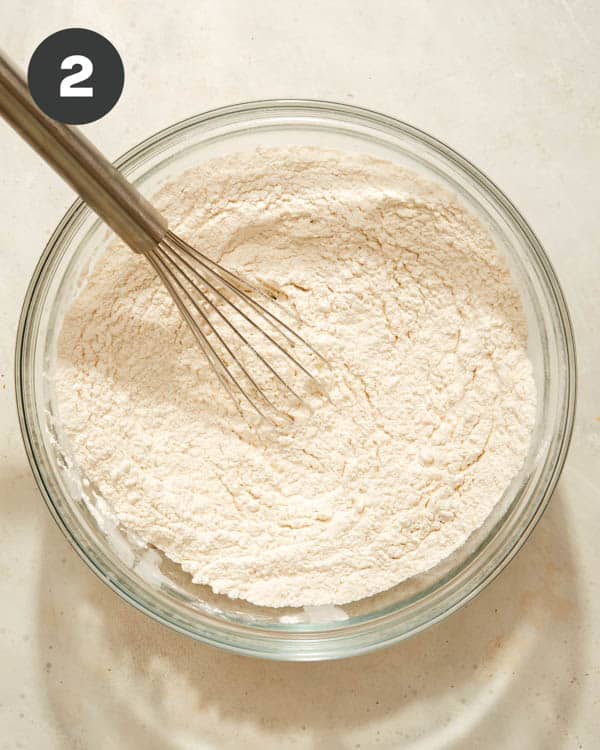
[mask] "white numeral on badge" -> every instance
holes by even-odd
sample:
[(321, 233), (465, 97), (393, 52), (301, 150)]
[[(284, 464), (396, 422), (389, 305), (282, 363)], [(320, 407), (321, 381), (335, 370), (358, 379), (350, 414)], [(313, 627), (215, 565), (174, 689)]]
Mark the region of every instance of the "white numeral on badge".
[(82, 55), (70, 55), (61, 62), (61, 70), (70, 70), (77, 66), (81, 66), (79, 70), (67, 76), (61, 81), (59, 92), (60, 97), (93, 97), (94, 93), (93, 87), (80, 87), (74, 88), (75, 85), (89, 79), (93, 71), (93, 64), (90, 59)]

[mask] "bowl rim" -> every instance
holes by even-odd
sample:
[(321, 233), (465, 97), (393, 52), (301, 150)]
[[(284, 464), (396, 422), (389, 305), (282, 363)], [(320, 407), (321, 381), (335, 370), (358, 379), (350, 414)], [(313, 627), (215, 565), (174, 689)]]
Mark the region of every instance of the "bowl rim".
[[(537, 237), (517, 208), (491, 180), (468, 160), (443, 142), (420, 129), (396, 118), (362, 107), (333, 101), (312, 99), (266, 99), (248, 101), (213, 109), (184, 119), (158, 131), (131, 148), (113, 162), (115, 167), (122, 170), (143, 160), (143, 156), (159, 143), (214, 120), (226, 120), (234, 116), (249, 116), (253, 113), (292, 114), (296, 112), (349, 116), (352, 120), (412, 137), (438, 152), (462, 172), (466, 172), (493, 201), (501, 207), (525, 239), (551, 292), (561, 340), (566, 353), (563, 426), (555, 458), (534, 511), (514, 542), (488, 569), (469, 591), (433, 616), (399, 632), (393, 626), (393, 615), (357, 624), (358, 631), (342, 626), (335, 630), (304, 632), (305, 639), (298, 641), (298, 634), (277, 632), (277, 645), (273, 644), (273, 631), (253, 629), (250, 635), (237, 632), (236, 624), (210, 618), (208, 631), (193, 631), (166, 617), (162, 613), (139, 601), (109, 576), (84, 549), (57, 509), (36, 456), (36, 449), (26, 402), (23, 361), (33, 314), (36, 292), (57, 246), (69, 230), (74, 231), (89, 209), (79, 197), (66, 212), (51, 235), (35, 267), (23, 301), (17, 332), (15, 351), (15, 389), (19, 424), (28, 461), (41, 494), (53, 518), (71, 545), (92, 571), (117, 594), (154, 620), (194, 639), (237, 653), (270, 659), (307, 661), (339, 658), (371, 652), (412, 636), (445, 618), (471, 600), (496, 578), (519, 551), (537, 524), (549, 502), (565, 462), (573, 430), (576, 406), (577, 368), (573, 327), (563, 292), (553, 267)], [(376, 628), (384, 621), (388, 621), (384, 631)]]

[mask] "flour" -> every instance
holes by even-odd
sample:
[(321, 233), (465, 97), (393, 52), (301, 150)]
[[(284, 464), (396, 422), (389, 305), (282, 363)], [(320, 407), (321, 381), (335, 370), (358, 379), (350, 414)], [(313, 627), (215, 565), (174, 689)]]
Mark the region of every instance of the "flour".
[(339, 605), (379, 592), (429, 569), (459, 547), (484, 521), (526, 459), (534, 419), (535, 391), (531, 365), (526, 355), (527, 333), (519, 298), (486, 230), (449, 192), (396, 165), (362, 156), (307, 148), (266, 149), (215, 160), (185, 174), (161, 190), (155, 201), (175, 230), (214, 259), (277, 292), (280, 303), (299, 314), (298, 332), (327, 356), (334, 373), (330, 403), (324, 403), (314, 415), (268, 435), (259, 433), (238, 416), (148, 263), (118, 242), (104, 255), (66, 317), (60, 338), (57, 382), (60, 418), (77, 464), (110, 505), (122, 525), (181, 565), (197, 583), (209, 584), (215, 591), (267, 606)]

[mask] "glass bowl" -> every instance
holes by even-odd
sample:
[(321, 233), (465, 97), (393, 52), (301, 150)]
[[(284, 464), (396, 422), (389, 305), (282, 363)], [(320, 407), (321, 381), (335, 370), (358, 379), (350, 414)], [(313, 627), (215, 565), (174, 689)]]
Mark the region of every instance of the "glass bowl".
[(16, 379), (19, 416), (24, 442), (36, 481), (56, 522), (90, 568), (122, 597), (148, 615), (178, 631), (204, 642), (240, 653), (282, 660), (319, 660), (354, 655), (388, 645), (416, 633), (461, 607), (491, 581), (516, 553), (545, 509), (564, 463), (573, 424), (575, 401), (575, 359), (572, 329), (561, 289), (542, 247), (518, 211), (493, 183), (461, 156), (432, 137), (404, 123), (364, 109), (327, 102), (288, 100), (253, 102), (220, 109), (185, 120), (149, 138), (123, 156), (115, 163), (147, 196), (191, 166), (209, 158), (256, 147), (293, 144), (312, 145), (366, 153), (406, 165), (454, 190), (488, 227), (511, 270), (529, 322), (529, 347), (538, 390), (538, 408), (531, 448), (523, 468), (484, 525), (459, 550), (434, 569), (382, 593), (342, 607), (269, 609), (214, 594), (209, 588), (192, 584), (188, 577), (156, 551), (143, 549), (109, 518), (104, 499), (94, 492), (70, 455), (55, 416), (56, 401), (53, 379), (57, 337), (65, 310), (111, 239), (111, 233), (79, 199), (59, 224), (40, 259), (27, 292), (20, 321), (16, 355)]

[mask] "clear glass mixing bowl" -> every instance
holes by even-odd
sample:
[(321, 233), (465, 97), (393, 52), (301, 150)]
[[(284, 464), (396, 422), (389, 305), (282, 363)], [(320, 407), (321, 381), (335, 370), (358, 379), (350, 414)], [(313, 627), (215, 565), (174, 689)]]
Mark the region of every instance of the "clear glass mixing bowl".
[(563, 465), (572, 429), (575, 401), (575, 361), (572, 329), (562, 292), (542, 247), (518, 211), (490, 180), (450, 148), (412, 126), (367, 110), (333, 103), (294, 100), (254, 102), (220, 109), (185, 120), (149, 138), (119, 159), (116, 164), (147, 196), (191, 166), (209, 158), (262, 145), (304, 144), (363, 152), (406, 165), (454, 189), (489, 228), (506, 259), (522, 297), (530, 328), (530, 349), (539, 395), (536, 424), (528, 460), (484, 526), (472, 535), (467, 544), (434, 570), (378, 595), (338, 608), (268, 609), (214, 594), (208, 587), (192, 585), (186, 575), (156, 552), (143, 549), (106, 517), (104, 499), (92, 490), (69, 453), (55, 418), (54, 368), (56, 340), (65, 310), (110, 239), (110, 232), (82, 202), (77, 200), (60, 223), (40, 259), (26, 295), (18, 331), (16, 369), (18, 409), (24, 442), (37, 483), (55, 520), (85, 562), (117, 593), (151, 617), (196, 639), (240, 653), (283, 660), (316, 660), (348, 656), (388, 645), (420, 631), (465, 604), (499, 573), (524, 542), (547, 505)]

